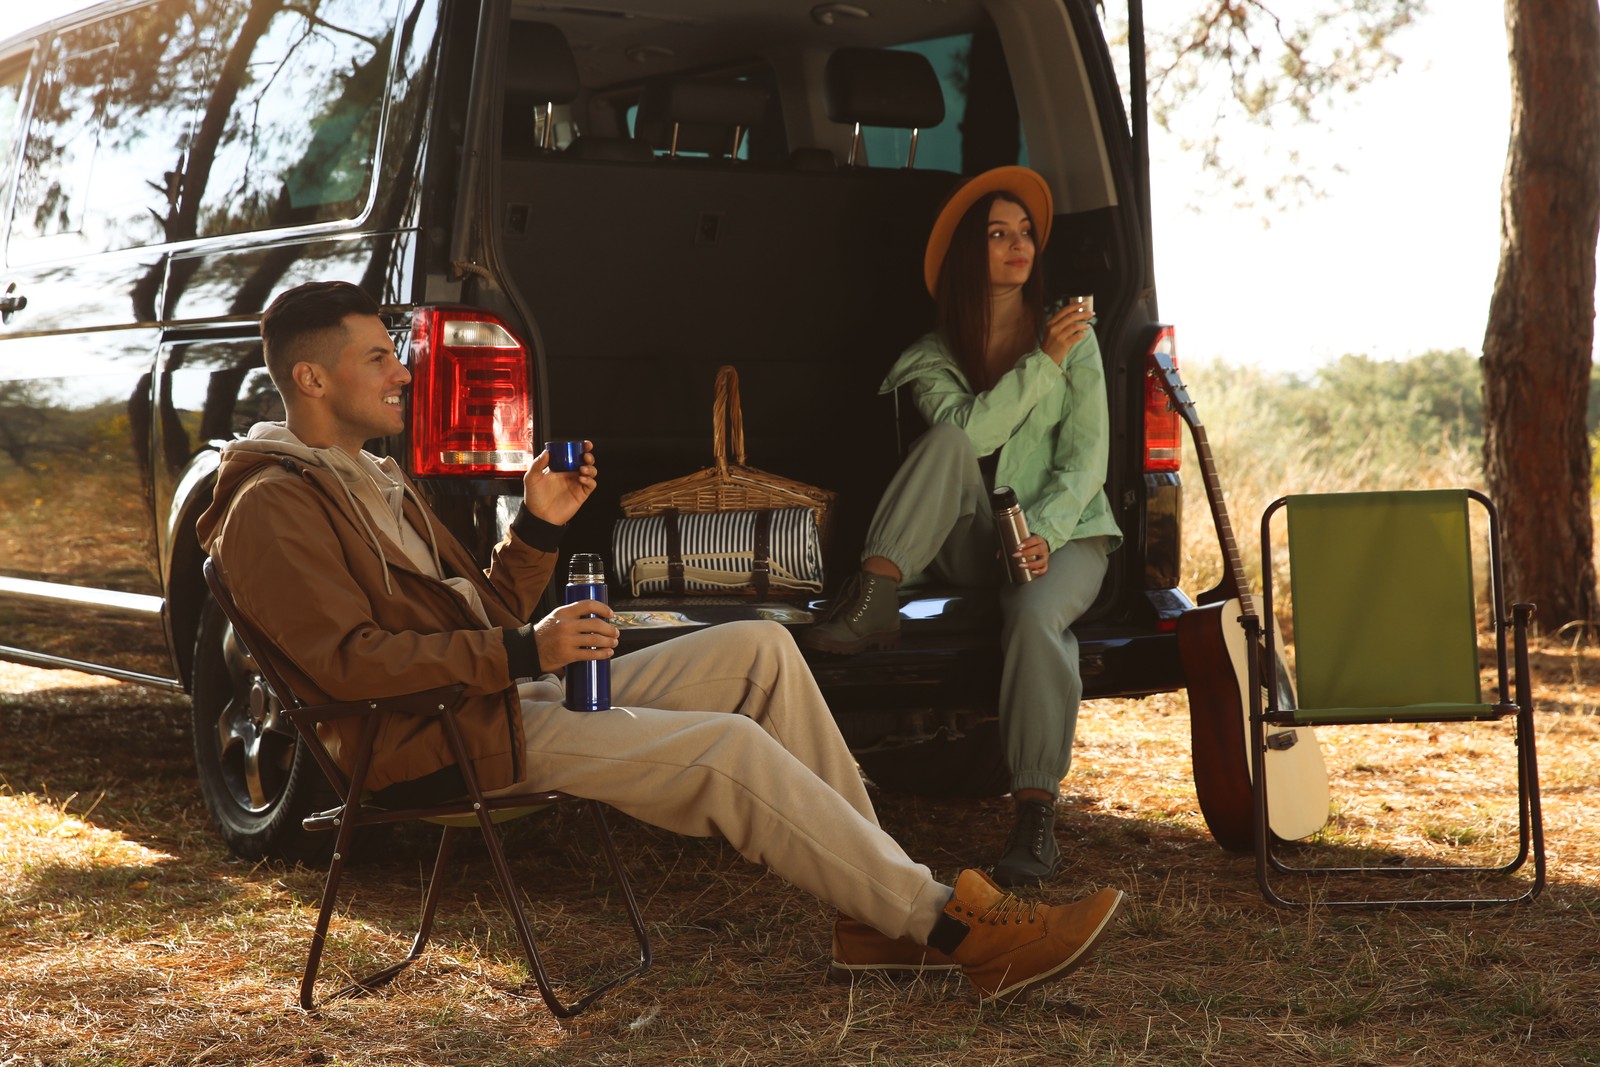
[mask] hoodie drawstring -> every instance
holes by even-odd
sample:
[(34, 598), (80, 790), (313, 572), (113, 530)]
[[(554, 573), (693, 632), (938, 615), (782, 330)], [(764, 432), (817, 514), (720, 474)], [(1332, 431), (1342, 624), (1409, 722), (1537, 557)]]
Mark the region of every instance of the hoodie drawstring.
[(420, 498), (403, 479), (400, 484), (404, 493), (417, 505), (417, 510), (423, 521), (423, 525), (430, 545), (435, 571), (441, 575), (445, 573), (439, 551), (436, 535), (433, 529), (428, 508), (424, 506)]
[(357, 500), (344, 479), (336, 474), (334, 478), (344, 492), (347, 502), (356, 514), (380, 561), (386, 593), (393, 595), (394, 591), (391, 581), (387, 560), (378, 536), (368, 520), (366, 507)]

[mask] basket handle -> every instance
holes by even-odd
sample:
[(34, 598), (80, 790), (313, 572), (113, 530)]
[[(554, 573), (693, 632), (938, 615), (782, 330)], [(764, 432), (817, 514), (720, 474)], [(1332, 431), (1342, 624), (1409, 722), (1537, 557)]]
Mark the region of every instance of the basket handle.
[(740, 465), (745, 464), (745, 448), (743, 422), (737, 369), (731, 365), (725, 365), (719, 368), (715, 384), (715, 395), (713, 411), (713, 443), (717, 469), (721, 472), (726, 472), (728, 457), (728, 438), (731, 431), (735, 462)]

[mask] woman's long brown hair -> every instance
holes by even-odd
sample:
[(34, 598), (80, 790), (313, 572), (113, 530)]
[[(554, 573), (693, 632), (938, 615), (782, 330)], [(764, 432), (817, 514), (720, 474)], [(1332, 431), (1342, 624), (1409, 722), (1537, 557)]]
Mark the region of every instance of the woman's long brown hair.
[[(986, 370), (985, 351), (990, 326), (992, 297), (987, 246), (987, 233), (990, 208), (1000, 198), (1027, 209), (1020, 199), (1002, 190), (977, 200), (955, 227), (939, 274), (936, 290), (937, 313), (936, 329), (947, 348), (953, 353), (975, 391), (981, 392), (993, 387)], [(1024, 308), (1031, 320), (1030, 335), (1036, 335), (1042, 323), (1044, 284), (1042, 254), (1036, 243), (1034, 267), (1022, 290)], [(1039, 224), (1029, 216), (1035, 233)]]

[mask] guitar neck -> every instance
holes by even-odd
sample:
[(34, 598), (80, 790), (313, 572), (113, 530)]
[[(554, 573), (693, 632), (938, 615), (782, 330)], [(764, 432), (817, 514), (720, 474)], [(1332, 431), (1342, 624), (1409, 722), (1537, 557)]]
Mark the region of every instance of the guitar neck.
[(1226, 583), (1231, 585), (1234, 596), (1243, 596), (1248, 589), (1240, 552), (1228, 514), (1216, 465), (1203, 425), (1196, 420), (1189, 423), (1199, 459), (1208, 502), (1224, 558)]
[(1171, 402), (1190, 431), (1200, 463), (1203, 482), (1225, 564), (1222, 588), (1231, 590), (1232, 596), (1242, 598), (1249, 592), (1242, 559), (1228, 514), (1213, 454), (1204, 428), (1182, 382), (1178, 377), (1175, 365), (1163, 362), (1159, 367), (1159, 376)]

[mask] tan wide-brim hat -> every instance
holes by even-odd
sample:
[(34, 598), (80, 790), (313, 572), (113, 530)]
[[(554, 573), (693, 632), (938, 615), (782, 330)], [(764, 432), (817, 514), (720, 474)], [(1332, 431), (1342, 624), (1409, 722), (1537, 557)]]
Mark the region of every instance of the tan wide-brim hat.
[(924, 268), (925, 282), (930, 295), (936, 295), (938, 279), (954, 230), (964, 215), (978, 200), (991, 193), (1003, 191), (1013, 195), (1024, 204), (1034, 225), (1036, 255), (1042, 252), (1048, 240), (1053, 216), (1053, 197), (1043, 177), (1029, 168), (1014, 165), (996, 168), (976, 176), (957, 187), (943, 206), (934, 224), (926, 247)]

